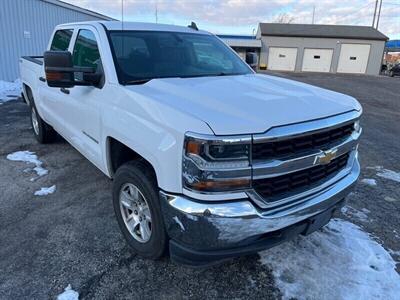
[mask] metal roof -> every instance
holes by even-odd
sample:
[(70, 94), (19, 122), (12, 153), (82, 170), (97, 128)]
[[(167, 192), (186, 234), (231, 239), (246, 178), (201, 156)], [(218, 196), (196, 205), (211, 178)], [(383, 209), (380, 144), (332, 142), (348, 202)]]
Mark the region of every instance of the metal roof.
[(388, 40), (388, 37), (374, 28), (369, 26), (336, 25), (299, 24), (266, 23), (265, 23), (259, 23), (259, 29), (262, 36), (275, 36), (298, 37), (330, 38), (362, 39), (369, 40)]
[(45, 2), (62, 7), (82, 13), (98, 18), (104, 20), (117, 20), (115, 19), (110, 17), (93, 11), (86, 9), (80, 7), (75, 5), (58, 0), (40, 0), (44, 2)]
[(260, 48), (262, 47), (261, 40), (259, 39), (245, 39), (231, 38), (227, 38), (221, 37), (219, 36), (224, 43), (231, 47), (242, 48)]

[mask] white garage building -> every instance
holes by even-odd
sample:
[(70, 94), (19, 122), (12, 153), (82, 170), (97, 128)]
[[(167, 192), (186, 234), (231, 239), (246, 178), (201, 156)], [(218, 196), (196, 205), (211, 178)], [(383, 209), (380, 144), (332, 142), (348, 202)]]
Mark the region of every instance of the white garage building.
[(386, 41), (388, 37), (372, 27), (362, 26), (334, 25), (290, 24), (266, 23), (260, 23), (258, 29), (257, 38), (261, 40), (262, 45), (260, 53), (259, 65), (260, 69), (264, 69), (284, 71), (288, 71), (348, 73), (376, 75), (379, 74)]

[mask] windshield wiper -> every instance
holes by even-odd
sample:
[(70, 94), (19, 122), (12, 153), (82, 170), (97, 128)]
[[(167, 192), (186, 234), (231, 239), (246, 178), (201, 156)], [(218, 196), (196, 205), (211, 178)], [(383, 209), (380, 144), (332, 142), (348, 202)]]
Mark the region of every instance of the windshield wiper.
[(152, 80), (153, 79), (155, 78), (143, 78), (141, 79), (132, 80), (126, 81), (124, 82), (125, 86), (127, 84), (144, 84)]
[(187, 76), (190, 77), (213, 77), (226, 76), (243, 75), (243, 73), (234, 73), (218, 72), (220, 73), (203, 74), (198, 75), (194, 76)]
[(225, 76), (234, 75), (231, 73), (221, 72), (214, 75), (215, 76)]
[(243, 75), (246, 73), (231, 73), (221, 72), (214, 75), (215, 76), (230, 76), (239, 75)]
[(239, 74), (231, 73), (219, 72), (221, 73), (200, 74), (186, 75), (182, 75), (178, 77), (183, 78), (188, 78), (205, 77), (211, 77), (224, 76), (237, 75)]
[(243, 73), (233, 73), (219, 72), (221, 73), (206, 74), (188, 75), (184, 75), (178, 76), (180, 75), (175, 76), (171, 76), (155, 77), (143, 78), (125, 81), (124, 84), (144, 84), (154, 79), (171, 78), (186, 78), (205, 77), (209, 77), (228, 76), (239, 75), (243, 75)]

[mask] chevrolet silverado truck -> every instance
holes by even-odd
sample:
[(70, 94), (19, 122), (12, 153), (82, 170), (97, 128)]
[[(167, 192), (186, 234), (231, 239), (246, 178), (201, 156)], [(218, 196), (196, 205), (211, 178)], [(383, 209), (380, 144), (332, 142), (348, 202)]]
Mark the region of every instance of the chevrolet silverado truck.
[(155, 260), (168, 251), (172, 260), (188, 265), (202, 266), (269, 248), (300, 234), (307, 235), (327, 224), (335, 211), (341, 207), (360, 173), (357, 150), (361, 129), (359, 120), (362, 112), (360, 104), (352, 97), (306, 84), (274, 76), (256, 74), (249, 65), (255, 64), (255, 55), (249, 54), (246, 58), (247, 63), (213, 34), (200, 30), (193, 24), (187, 27), (144, 23), (124, 23), (111, 21), (63, 24), (55, 28), (43, 57), (21, 57), (20, 66), (24, 97), (30, 106), (33, 134), (40, 143), (50, 143), (58, 133), (113, 181), (112, 199), (116, 217), (123, 236), (136, 253)]

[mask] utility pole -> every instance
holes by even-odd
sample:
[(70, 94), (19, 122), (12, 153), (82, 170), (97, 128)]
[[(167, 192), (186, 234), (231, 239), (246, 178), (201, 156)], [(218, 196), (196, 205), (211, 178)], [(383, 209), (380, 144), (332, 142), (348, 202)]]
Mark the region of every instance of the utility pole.
[(315, 5), (313, 5), (312, 21), (312, 24), (314, 24), (315, 20)]
[(378, 14), (376, 28), (378, 30), (379, 23), (380, 19), (381, 9), (383, 0), (380, 1), (380, 2)]
[(375, 25), (376, 13), (377, 13), (378, 1), (380, 0), (376, 0), (375, 5), (374, 14), (373, 18), (372, 27), (376, 26)]

